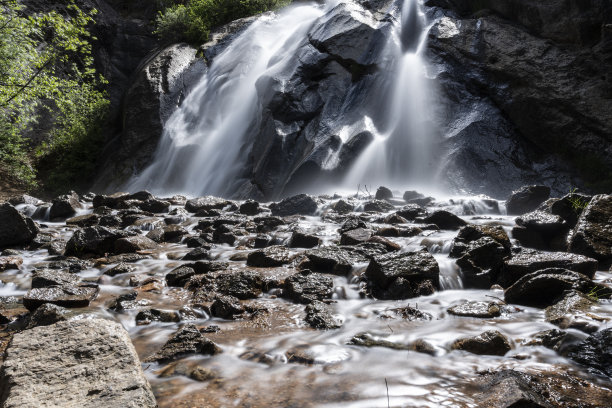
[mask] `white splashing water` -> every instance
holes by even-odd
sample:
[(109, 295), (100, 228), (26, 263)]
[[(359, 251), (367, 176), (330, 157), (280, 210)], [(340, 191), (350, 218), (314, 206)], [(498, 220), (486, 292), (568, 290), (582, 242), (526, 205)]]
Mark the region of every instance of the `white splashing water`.
[(191, 195), (206, 194), (229, 196), (240, 182), (240, 173), (246, 161), (246, 149), (242, 148), (249, 130), (257, 127), (262, 108), (257, 97), (256, 83), (259, 78), (281, 68), (293, 55), (300, 42), (315, 21), (325, 13), (325, 8), (313, 5), (304, 5), (287, 9), (279, 15), (264, 15), (255, 22), (215, 59), (211, 67), (199, 84), (167, 122), (152, 164), (126, 186), (129, 191), (147, 189), (156, 194), (186, 193)]
[(431, 98), (431, 90), (427, 82), (426, 67), (421, 54), (425, 43), (427, 29), (424, 16), (420, 9), (418, 0), (405, 0), (402, 11), (401, 25), (397, 31), (395, 41), (390, 44), (399, 61), (394, 81), (394, 88), (387, 105), (388, 113), (385, 129), (373, 132), (375, 137), (373, 141), (360, 156), (352, 167), (343, 183), (346, 188), (350, 189), (360, 185), (400, 187), (413, 186), (430, 190), (435, 177), (435, 170), (433, 166), (432, 113), (428, 106), (428, 102)]
[[(320, 17), (337, 5), (338, 1), (328, 1), (325, 6), (310, 4), (290, 7), (277, 15), (265, 15), (255, 22), (217, 57), (198, 85), (166, 123), (163, 134), (152, 164), (129, 182), (125, 188), (129, 191), (146, 189), (156, 194), (174, 194), (231, 196), (245, 181), (243, 171), (247, 160), (249, 139), (254, 137), (253, 130), (259, 128), (262, 110), (256, 87), (259, 78), (281, 72), (295, 55), (301, 41)], [(407, 186), (431, 186), (431, 175), (436, 172), (430, 167), (432, 152), (429, 126), (430, 114), (427, 108), (428, 89), (424, 63), (420, 54), (425, 38), (425, 19), (420, 9), (419, 0), (404, 0), (400, 23), (389, 41), (387, 53), (394, 55), (395, 69), (382, 71), (378, 75), (389, 75), (394, 86), (384, 102), (385, 117), (376, 123), (384, 123), (384, 129), (377, 128), (368, 116), (348, 125), (342, 118), (330, 119), (329, 127), (337, 127), (337, 132), (343, 141), (364, 130), (371, 132), (375, 138), (355, 162), (340, 185), (327, 187), (353, 189), (358, 185), (385, 185), (399, 188)], [(331, 152), (329, 156), (322, 167), (332, 171), (338, 164), (337, 152)]]

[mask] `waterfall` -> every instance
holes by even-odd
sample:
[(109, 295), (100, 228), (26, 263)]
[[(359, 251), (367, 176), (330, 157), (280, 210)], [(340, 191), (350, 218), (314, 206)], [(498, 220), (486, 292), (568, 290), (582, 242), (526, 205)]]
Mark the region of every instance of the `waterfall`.
[(394, 85), (385, 107), (387, 115), (383, 121), (384, 126), (374, 132), (375, 139), (360, 156), (349, 172), (343, 183), (347, 189), (354, 189), (359, 185), (377, 186), (382, 185), (400, 188), (409, 186), (431, 191), (436, 171), (433, 161), (433, 112), (428, 109), (431, 91), (427, 81), (425, 64), (421, 54), (426, 38), (427, 25), (423, 14), (420, 9), (418, 0), (405, 0), (402, 9), (400, 24), (396, 33), (397, 37), (390, 45), (398, 61), (392, 80)]
[[(339, 94), (330, 95), (327, 89), (319, 89), (316, 97), (296, 102), (305, 105), (316, 103), (316, 98), (327, 98), (315, 122), (301, 125), (300, 118), (285, 123), (283, 117), (263, 120), (267, 101), (260, 88), (269, 84), (272, 77), (280, 93), (285, 91), (284, 87), (296, 86), (291, 75), (301, 67), (294, 65), (307, 53), (311, 36), (335, 16), (354, 18), (357, 25), (362, 21), (376, 21), (371, 12), (349, 0), (330, 1), (323, 5), (311, 4), (295, 5), (275, 14), (263, 15), (216, 57), (208, 71), (167, 122), (152, 164), (128, 183), (127, 191), (146, 189), (156, 194), (172, 194), (232, 196), (253, 176), (244, 170), (249, 161), (259, 154), (292, 156), (294, 166), (270, 167), (285, 178), (262, 193), (272, 197), (283, 191), (284, 183), (295, 182), (294, 190), (310, 187), (302, 183), (310, 177), (293, 177), (291, 172), (297, 172), (314, 155), (321, 172), (337, 175), (315, 185), (317, 189), (354, 189), (359, 185), (385, 185), (400, 188), (407, 186), (430, 185), (432, 179), (431, 114), (427, 108), (429, 93), (421, 51), (425, 40), (426, 22), (420, 7), (420, 0), (404, 0), (401, 9), (395, 8), (390, 12), (392, 23), (387, 18), (371, 24), (388, 27), (377, 33), (384, 35), (383, 42), (371, 52), (381, 53), (375, 69), (365, 79), (334, 88)], [(341, 164), (342, 148), (364, 132), (372, 135), (372, 139), (358, 157)], [(262, 146), (261, 136), (276, 138), (277, 147)], [(286, 151), (285, 139), (292, 141), (304, 151)], [(259, 168), (248, 170), (267, 174)], [(305, 93), (299, 97), (310, 98)]]
[(324, 14), (324, 9), (313, 5), (305, 5), (291, 8), (278, 15), (264, 15), (251, 25), (244, 33), (237, 37), (227, 49), (217, 57), (199, 84), (187, 97), (165, 125), (163, 134), (152, 164), (128, 183), (127, 191), (147, 189), (156, 194), (166, 194), (183, 193), (191, 195), (209, 194), (219, 196), (230, 196), (239, 182), (240, 173), (246, 160), (246, 149), (242, 149), (251, 130), (257, 128), (261, 107), (258, 101), (256, 83), (258, 79), (280, 67), (293, 55), (296, 48), (315, 20)]

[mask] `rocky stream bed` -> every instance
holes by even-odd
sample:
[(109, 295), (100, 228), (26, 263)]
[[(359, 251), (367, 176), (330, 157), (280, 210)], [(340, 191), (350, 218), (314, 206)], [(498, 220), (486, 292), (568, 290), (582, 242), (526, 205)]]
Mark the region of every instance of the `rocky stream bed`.
[(233, 407), (607, 407), (612, 405), (612, 301), (612, 195), (589, 196), (577, 193), (549, 199), (549, 188), (528, 185), (503, 202), (483, 197), (433, 198), (414, 191), (394, 192), (382, 187), (373, 195), (293, 196), (275, 204), (214, 198), (156, 197), (147, 192), (106, 196), (70, 193), (47, 203), (28, 196), (15, 197), (0, 206), (0, 340), (3, 352), (0, 386), (2, 407)]

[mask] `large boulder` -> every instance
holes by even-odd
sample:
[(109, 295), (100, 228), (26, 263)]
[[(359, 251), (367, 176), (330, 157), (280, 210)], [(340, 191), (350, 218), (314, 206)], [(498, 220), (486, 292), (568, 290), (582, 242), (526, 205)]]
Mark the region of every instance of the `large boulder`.
[(520, 242), (520, 244), (526, 247), (544, 250), (565, 250), (566, 246), (566, 238), (569, 227), (567, 223), (559, 216), (541, 211), (534, 211), (519, 217), (515, 221), (517, 225), (512, 231), (512, 236)]
[(5, 408), (54, 406), (65, 407), (69, 406), (91, 408), (103, 406), (114, 407), (156, 407), (156, 402), (150, 387), (144, 375), (136, 352), (128, 334), (119, 323), (97, 318), (63, 321), (50, 325), (38, 327), (15, 334), (6, 352), (0, 377), (1, 399)]
[(120, 239), (135, 235), (135, 233), (112, 229), (100, 226), (88, 227), (84, 229), (75, 231), (67, 243), (65, 253), (66, 256), (83, 256), (89, 254), (104, 256), (104, 254), (115, 252), (115, 243)]
[(316, 202), (311, 196), (304, 194), (297, 195), (287, 198), (278, 203), (271, 204), (270, 207), (273, 216), (309, 215), (314, 215), (318, 206)]
[(510, 342), (506, 336), (496, 330), (491, 330), (482, 333), (476, 336), (457, 339), (451, 345), (451, 350), (461, 350), (480, 355), (491, 355), (502, 356), (512, 349)]
[(79, 209), (83, 208), (83, 206), (79, 201), (79, 196), (75, 192), (71, 192), (71, 193), (64, 195), (58, 197), (53, 200), (51, 208), (50, 207), (49, 218), (52, 220), (60, 220), (65, 219), (71, 217), (75, 215)]
[(592, 335), (579, 344), (573, 347), (569, 353), (568, 357), (582, 365), (587, 367), (590, 372), (608, 377), (612, 377), (612, 329), (608, 328)]
[(28, 244), (34, 240), (38, 233), (38, 228), (31, 218), (23, 216), (15, 207), (8, 203), (0, 204), (0, 248), (11, 246), (24, 245)]
[(569, 241), (569, 251), (591, 257), (599, 260), (606, 265), (612, 263), (612, 195), (596, 195), (589, 203), (580, 216), (574, 229)]
[(530, 186), (524, 186), (518, 190), (512, 192), (512, 193), (506, 202), (506, 207), (508, 215), (521, 215), (534, 210), (542, 203), (550, 197), (550, 187), (538, 185), (532, 185)]
[(215, 343), (203, 336), (195, 325), (191, 324), (187, 324), (173, 334), (173, 335), (164, 345), (160, 350), (146, 359), (146, 361), (153, 362), (167, 362), (188, 356), (194, 354), (212, 355), (220, 353), (222, 350)]

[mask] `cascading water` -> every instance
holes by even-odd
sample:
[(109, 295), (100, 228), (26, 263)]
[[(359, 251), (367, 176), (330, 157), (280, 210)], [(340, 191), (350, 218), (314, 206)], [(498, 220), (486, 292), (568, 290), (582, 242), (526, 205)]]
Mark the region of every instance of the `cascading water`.
[(251, 130), (256, 128), (261, 111), (256, 88), (256, 83), (258, 79), (283, 65), (288, 57), (292, 56), (299, 43), (296, 39), (303, 37), (315, 20), (324, 14), (324, 9), (310, 4), (292, 8), (277, 16), (265, 15), (252, 24), (246, 31), (235, 40), (227, 50), (218, 56), (199, 84), (167, 122), (152, 165), (128, 184), (127, 190), (148, 189), (156, 193), (184, 193), (192, 195), (205, 194), (227, 196), (233, 192), (246, 159), (246, 151), (242, 148)]
[[(372, 13), (350, 1), (331, 1), (323, 5), (304, 5), (291, 7), (276, 15), (264, 15), (234, 40), (215, 60), (198, 85), (166, 123), (153, 163), (126, 186), (127, 190), (147, 189), (158, 194), (173, 194), (232, 196), (257, 172), (265, 174), (259, 178), (270, 179), (266, 172), (277, 172), (272, 186), (259, 192), (272, 199), (284, 191), (284, 183), (296, 183), (292, 190), (308, 189), (304, 181), (292, 176), (311, 156), (322, 157), (320, 171), (342, 176), (316, 183), (318, 191), (338, 188), (354, 190), (357, 185), (385, 185), (397, 187), (430, 185), (434, 171), (431, 167), (431, 112), (426, 108), (429, 93), (424, 64), (420, 54), (424, 42), (426, 25), (419, 0), (405, 0), (401, 8), (390, 12), (392, 24), (386, 19), (377, 20)], [(316, 51), (323, 59), (337, 58), (345, 71), (352, 71), (353, 80), (332, 91), (320, 88), (315, 98), (308, 93), (298, 94), (296, 104), (307, 106), (325, 98), (316, 120), (302, 125), (302, 117), (285, 122), (284, 114), (264, 119), (269, 99), (295, 97), (287, 87), (309, 88), (308, 79), (295, 83), (292, 74), (304, 68), (294, 62), (308, 57), (309, 49), (317, 40), (312, 38), (327, 30), (333, 32), (326, 38), (333, 38), (337, 24), (346, 24), (346, 19), (352, 19), (351, 24), (371, 27), (375, 34), (385, 36), (379, 44), (364, 40), (354, 62), (321, 46)], [(343, 148), (325, 147), (336, 136), (344, 147), (364, 131), (372, 135), (370, 144), (354, 158), (341, 163)], [(249, 160), (257, 162), (252, 156), (271, 152), (275, 155), (295, 156), (293, 165), (270, 166), (271, 170), (261, 170), (262, 163), (249, 164), (253, 167), (245, 173)], [(322, 80), (337, 73), (328, 66), (319, 68)], [(261, 147), (262, 144), (284, 146), (286, 138), (297, 147), (293, 151), (284, 147)], [(355, 72), (370, 69), (367, 80), (355, 80)], [(271, 98), (261, 86), (277, 86)], [(362, 56), (370, 52), (379, 53), (374, 62)], [(350, 41), (342, 47), (351, 54)], [(271, 160), (263, 158), (264, 168)], [(351, 28), (337, 35), (345, 35)]]
[(387, 113), (378, 132), (374, 132), (374, 139), (352, 167), (343, 183), (348, 188), (354, 188), (358, 185), (385, 185), (398, 187), (417, 186), (426, 189), (431, 189), (431, 183), (436, 175), (433, 167), (432, 112), (427, 109), (428, 101), (431, 96), (427, 81), (424, 62), (420, 54), (426, 38), (426, 27), (425, 16), (420, 12), (418, 0), (406, 0), (403, 5), (400, 25), (396, 32), (396, 36), (390, 44), (391, 50), (398, 62), (397, 67), (393, 73), (393, 87), (385, 109)]

